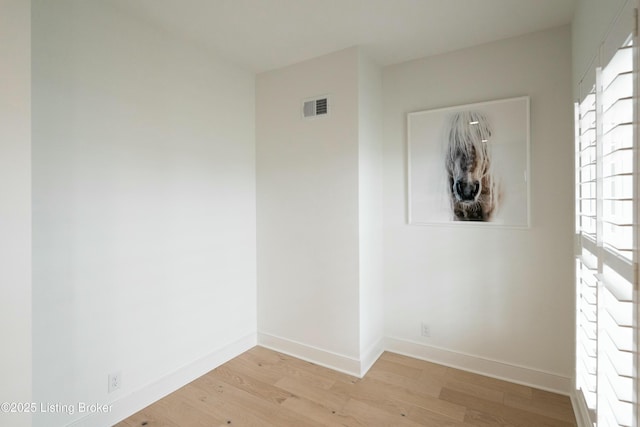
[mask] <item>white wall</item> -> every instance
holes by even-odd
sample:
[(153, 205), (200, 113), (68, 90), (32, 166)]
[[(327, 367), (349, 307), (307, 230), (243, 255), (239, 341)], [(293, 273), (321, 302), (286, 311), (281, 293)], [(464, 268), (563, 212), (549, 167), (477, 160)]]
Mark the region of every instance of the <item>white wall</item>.
[[(107, 2), (34, 0), (33, 5), (33, 63), (34, 395), (36, 401), (60, 403), (88, 402), (109, 403), (142, 394), (160, 380), (246, 337), (256, 336), (254, 76), (154, 27), (111, 8)], [(85, 414), (39, 414), (34, 425), (51, 426), (65, 424)], [(116, 371), (122, 371), (122, 389), (107, 395), (107, 375)], [(93, 421), (85, 425), (108, 424), (107, 420)], [(173, 381), (176, 386), (188, 377)]]
[(358, 181), (359, 201), (359, 231), (360, 327), (360, 357), (362, 361), (361, 370), (362, 375), (368, 369), (383, 348), (384, 320), (383, 250), (382, 243), (383, 230), (382, 133), (382, 69), (360, 52), (359, 59), (358, 94), (359, 100), (358, 121), (359, 143)]
[[(2, 338), (2, 349), (0, 356), (0, 402), (31, 402), (32, 357), (31, 326), (31, 130), (30, 93), (31, 89), (30, 44), (30, 2), (18, 0), (0, 0), (0, 84), (0, 294), (0, 331)], [(19, 427), (32, 425), (30, 415), (0, 413), (0, 424)]]
[[(531, 373), (551, 373), (567, 386), (573, 371), (573, 261), (572, 254), (573, 208), (573, 161), (570, 28), (566, 27), (387, 67), (383, 74), (384, 100), (385, 182), (385, 304), (386, 334), (415, 349), (437, 348), (461, 360), (491, 360), (526, 368)], [(406, 222), (406, 115), (410, 112), (525, 95), (531, 96), (531, 229), (497, 229), (443, 226), (408, 226)], [(420, 337), (420, 322), (427, 322), (431, 328), (431, 338)]]
[[(320, 349), (324, 355), (331, 352), (347, 362), (359, 356), (358, 168), (358, 49), (347, 49), (326, 56), (258, 75), (256, 83), (256, 144), (257, 166), (258, 318), (259, 331), (264, 338), (277, 341), (280, 346), (297, 346), (302, 352)], [(301, 117), (303, 99), (325, 94), (330, 95), (330, 111), (329, 116), (306, 120)]]
[[(258, 278), (258, 323), (261, 344), (358, 375), (365, 373), (383, 348), (382, 211), (382, 70), (355, 47), (298, 64), (261, 74), (257, 78)], [(304, 120), (301, 114), (303, 100), (320, 95), (329, 95), (330, 111), (328, 116)]]

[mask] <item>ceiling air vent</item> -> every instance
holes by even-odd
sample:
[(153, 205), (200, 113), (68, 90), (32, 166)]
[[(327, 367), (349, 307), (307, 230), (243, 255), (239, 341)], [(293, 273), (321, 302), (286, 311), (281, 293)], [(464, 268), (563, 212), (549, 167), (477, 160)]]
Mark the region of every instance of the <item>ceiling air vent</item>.
[(303, 118), (311, 118), (320, 116), (324, 116), (328, 115), (328, 109), (329, 105), (328, 100), (328, 96), (322, 96), (322, 97), (311, 99), (305, 100), (303, 103)]

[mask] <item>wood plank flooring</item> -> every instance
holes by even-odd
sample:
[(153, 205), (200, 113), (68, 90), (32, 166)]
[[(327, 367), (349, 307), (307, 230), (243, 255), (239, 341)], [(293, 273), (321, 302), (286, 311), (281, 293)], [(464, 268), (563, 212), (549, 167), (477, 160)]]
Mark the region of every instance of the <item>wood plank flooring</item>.
[(500, 426), (553, 427), (576, 426), (571, 404), (568, 397), (467, 372), (387, 352), (381, 356), (364, 378), (360, 379), (260, 347), (255, 347), (116, 425), (120, 427), (149, 427), (276, 426), (430, 426), (437, 427), (460, 426)]

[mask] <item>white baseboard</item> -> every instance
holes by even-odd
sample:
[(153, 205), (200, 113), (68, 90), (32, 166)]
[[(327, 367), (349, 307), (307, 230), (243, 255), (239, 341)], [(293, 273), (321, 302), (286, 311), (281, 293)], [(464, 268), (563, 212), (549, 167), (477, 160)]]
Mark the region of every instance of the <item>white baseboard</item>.
[(109, 426), (113, 425), (253, 347), (258, 345), (347, 374), (362, 378), (384, 351), (388, 351), (500, 379), (570, 396), (573, 404), (579, 427), (591, 427), (588, 421), (588, 413), (577, 396), (572, 391), (572, 380), (561, 375), (444, 349), (402, 339), (387, 337), (375, 343), (365, 352), (360, 360), (277, 336), (259, 332), (250, 334), (217, 350), (205, 357), (194, 362), (151, 384), (141, 388), (114, 402), (110, 411), (106, 413), (93, 413), (71, 423), (69, 427)]
[(339, 354), (298, 342), (284, 338), (264, 333), (258, 332), (258, 345), (322, 366), (357, 377), (361, 377), (361, 363), (358, 359), (348, 356)]
[(364, 377), (369, 370), (385, 350), (384, 345), (384, 338), (382, 338), (376, 342), (367, 350), (363, 354), (361, 358), (360, 365), (360, 378)]
[(112, 403), (111, 411), (104, 413), (93, 413), (71, 423), (68, 427), (111, 426), (135, 413), (224, 363), (250, 349), (256, 345), (257, 339), (255, 332), (222, 347), (210, 354), (162, 378), (155, 382), (135, 391)]
[(593, 424), (590, 419), (589, 415), (589, 411), (586, 404), (585, 400), (574, 390), (570, 395), (571, 400), (578, 427), (593, 427)]
[(570, 396), (572, 388), (572, 380), (567, 377), (557, 374), (472, 355), (449, 350), (402, 339), (387, 337), (385, 341), (385, 348), (389, 351), (451, 367), (511, 382)]

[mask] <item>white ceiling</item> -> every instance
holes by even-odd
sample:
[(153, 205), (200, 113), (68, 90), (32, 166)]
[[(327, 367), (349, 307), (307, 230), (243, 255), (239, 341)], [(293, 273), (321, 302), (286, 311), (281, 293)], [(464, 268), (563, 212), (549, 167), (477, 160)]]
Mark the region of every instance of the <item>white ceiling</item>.
[(162, 26), (257, 72), (273, 69), (349, 47), (359, 45), (380, 65), (387, 65), (559, 26), (570, 23), (577, 0), (113, 0), (116, 4), (134, 14)]

